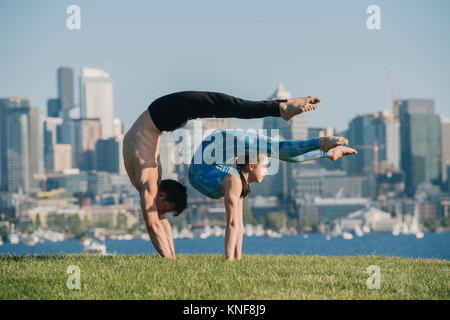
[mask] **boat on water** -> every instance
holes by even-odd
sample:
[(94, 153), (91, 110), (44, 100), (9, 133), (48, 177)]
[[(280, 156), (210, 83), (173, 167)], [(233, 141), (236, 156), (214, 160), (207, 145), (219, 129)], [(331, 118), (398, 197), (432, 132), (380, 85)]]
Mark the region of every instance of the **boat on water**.
[(342, 230), (340, 226), (336, 223), (334, 226), (334, 227), (331, 233), (331, 236), (336, 237), (340, 235), (342, 235)]
[(19, 241), (19, 236), (17, 234), (13, 233), (12, 233), (8, 235), (8, 239), (11, 244), (18, 244), (20, 240)]
[(178, 237), (178, 238), (183, 239), (194, 239), (195, 237), (195, 236), (194, 232), (188, 229), (188, 228), (184, 228), (179, 232)]
[(268, 237), (273, 238), (281, 238), (282, 236), (282, 234), (278, 232), (274, 231), (270, 229), (268, 229), (267, 231), (266, 229), (266, 234), (264, 234)]
[(424, 237), (424, 233), (420, 231), (415, 234), (415, 235), (417, 239), (422, 239)]
[(351, 233), (347, 232), (343, 232), (342, 235), (343, 239), (349, 240), (353, 239), (353, 235)]
[(362, 231), (365, 233), (370, 233), (371, 231), (370, 227), (366, 225), (365, 224), (362, 228)]
[(362, 237), (364, 234), (364, 232), (362, 231), (360, 226), (359, 225), (355, 225), (357, 226), (354, 226), (354, 230), (355, 234), (359, 237)]
[(396, 236), (400, 235), (401, 231), (401, 228), (399, 224), (395, 224), (393, 227), (392, 233), (395, 237)]
[(102, 240), (96, 239), (85, 239), (82, 241), (83, 245), (83, 253), (86, 254), (98, 254), (103, 255), (107, 254), (106, 248), (106, 244)]

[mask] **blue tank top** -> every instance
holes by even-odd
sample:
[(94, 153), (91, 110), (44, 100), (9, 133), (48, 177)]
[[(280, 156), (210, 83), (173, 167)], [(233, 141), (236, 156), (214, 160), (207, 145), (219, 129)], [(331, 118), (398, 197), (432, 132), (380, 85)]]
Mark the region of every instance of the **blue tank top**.
[(213, 164), (215, 165), (207, 164), (192, 164), (189, 168), (189, 174), (188, 174), (191, 185), (196, 189), (207, 196), (211, 198), (218, 199), (224, 196), (224, 192), (222, 186), (222, 182), (228, 175), (233, 174), (239, 175), (238, 170), (234, 167), (223, 165)]

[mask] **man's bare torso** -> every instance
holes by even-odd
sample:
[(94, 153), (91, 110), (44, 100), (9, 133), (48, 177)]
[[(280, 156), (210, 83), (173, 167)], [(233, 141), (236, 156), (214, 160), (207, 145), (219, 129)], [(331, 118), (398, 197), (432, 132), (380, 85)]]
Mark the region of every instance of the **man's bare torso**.
[(159, 146), (161, 133), (157, 128), (152, 120), (148, 110), (145, 110), (138, 118), (126, 134), (123, 141), (123, 150), (124, 164), (131, 181), (135, 187), (139, 190), (140, 181), (146, 178), (145, 176), (156, 170), (158, 174), (158, 184), (161, 178), (161, 168), (159, 160)]

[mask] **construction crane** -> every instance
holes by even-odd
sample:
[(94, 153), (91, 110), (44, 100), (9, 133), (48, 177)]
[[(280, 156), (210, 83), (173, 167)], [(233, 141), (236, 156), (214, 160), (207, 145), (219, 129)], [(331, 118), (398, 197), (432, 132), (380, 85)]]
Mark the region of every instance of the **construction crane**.
[(373, 149), (374, 153), (374, 173), (377, 174), (379, 173), (379, 150), (385, 148), (385, 145), (378, 145), (378, 141), (376, 139), (373, 145), (358, 145), (354, 147), (357, 149)]

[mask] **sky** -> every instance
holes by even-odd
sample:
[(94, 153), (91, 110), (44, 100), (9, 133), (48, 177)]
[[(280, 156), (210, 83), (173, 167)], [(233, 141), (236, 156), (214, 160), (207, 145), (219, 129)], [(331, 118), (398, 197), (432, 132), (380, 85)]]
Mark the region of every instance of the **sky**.
[[(79, 103), (79, 75), (82, 67), (100, 68), (110, 73), (114, 81), (115, 115), (123, 121), (126, 130), (155, 98), (173, 92), (187, 90), (200, 90), (221, 92), (251, 100), (266, 100), (275, 90), (281, 82), (295, 96), (320, 96), (323, 100), (319, 109), (307, 114), (308, 126), (334, 127), (338, 130), (345, 130), (350, 120), (357, 115), (392, 109), (392, 97), (386, 74), (386, 67), (390, 72), (394, 93), (402, 98), (434, 98), (436, 113), (450, 117), (450, 18), (450, 1), (389, 0), (303, 1), (226, 0), (157, 1), (131, 0), (124, 1), (96, 0), (0, 0), (0, 98), (18, 96), (30, 99), (31, 104), (46, 112), (46, 100), (57, 96), (56, 72), (59, 66), (68, 66), (74, 69), (76, 102)], [(70, 30), (65, 26), (69, 15), (65, 12), (69, 5), (78, 5), (81, 11), (81, 30)], [(378, 5), (380, 9), (381, 30), (369, 30), (365, 24), (369, 16), (365, 11), (369, 5)], [(239, 124), (244, 127), (259, 126), (261, 121), (243, 121)]]

